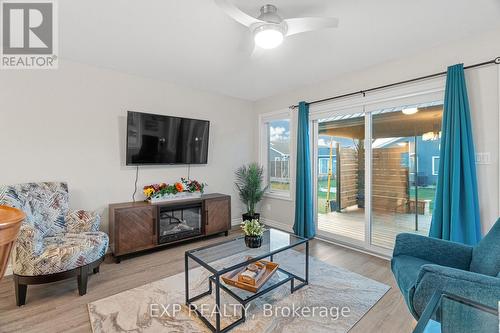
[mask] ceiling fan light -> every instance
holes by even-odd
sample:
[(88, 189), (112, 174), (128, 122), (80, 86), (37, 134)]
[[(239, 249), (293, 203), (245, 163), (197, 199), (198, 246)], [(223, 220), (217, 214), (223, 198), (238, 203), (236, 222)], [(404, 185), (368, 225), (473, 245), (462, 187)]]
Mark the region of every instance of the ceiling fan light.
[(283, 42), (284, 36), (283, 32), (275, 27), (268, 25), (264, 25), (254, 30), (254, 40), (256, 45), (264, 49), (270, 49), (274, 48), (278, 46)]
[(418, 112), (418, 108), (414, 107), (409, 107), (411, 108), (406, 108), (402, 109), (402, 113), (406, 115), (410, 115), (414, 114)]

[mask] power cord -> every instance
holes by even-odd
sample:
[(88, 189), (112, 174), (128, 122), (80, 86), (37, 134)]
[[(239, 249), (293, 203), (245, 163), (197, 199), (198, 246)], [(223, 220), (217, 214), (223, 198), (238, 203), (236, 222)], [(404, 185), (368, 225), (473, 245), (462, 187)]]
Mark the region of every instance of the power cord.
[(188, 175), (187, 179), (190, 180), (190, 164), (188, 164)]
[(132, 197), (134, 203), (136, 202), (135, 199), (135, 195), (137, 191), (138, 174), (139, 172), (139, 166), (136, 166), (136, 171), (134, 187), (134, 191)]

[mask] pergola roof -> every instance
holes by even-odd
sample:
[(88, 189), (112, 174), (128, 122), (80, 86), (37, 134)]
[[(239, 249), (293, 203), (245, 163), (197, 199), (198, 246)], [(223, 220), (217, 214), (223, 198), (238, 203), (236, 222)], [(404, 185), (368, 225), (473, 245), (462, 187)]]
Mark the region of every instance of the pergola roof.
[[(433, 103), (423, 104), (419, 105), (417, 113), (410, 115), (402, 114), (402, 107), (381, 110), (372, 113), (372, 125), (373, 123), (372, 136), (374, 139), (379, 138), (402, 137), (419, 136), (429, 132), (441, 132), (441, 127), (443, 106), (441, 102), (435, 102)], [(363, 140), (365, 136), (365, 121), (363, 112), (336, 117), (319, 123), (319, 134), (340, 137)]]

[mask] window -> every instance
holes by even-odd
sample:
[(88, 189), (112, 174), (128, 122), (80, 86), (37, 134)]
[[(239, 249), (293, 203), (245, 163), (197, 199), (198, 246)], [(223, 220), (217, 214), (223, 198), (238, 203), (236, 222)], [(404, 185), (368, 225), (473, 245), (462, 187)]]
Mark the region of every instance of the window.
[(260, 164), (264, 166), (265, 172), (266, 182), (268, 186), (268, 195), (284, 197), (289, 198), (291, 186), (291, 147), (290, 140), (291, 136), (290, 125), (290, 113), (287, 109), (287, 111), (261, 116), (261, 135), (260, 158)]
[(319, 158), (319, 164), (318, 162), (319, 169), (318, 171), (320, 175), (326, 175), (328, 174), (329, 158)]
[(285, 119), (283, 120), (275, 120), (268, 122), (267, 131), (268, 129), (268, 174), (269, 188), (271, 192), (290, 191), (290, 178), (289, 174), (290, 156), (290, 119)]
[(432, 159), (432, 174), (433, 176), (437, 176), (439, 171), (439, 167), (440, 157), (438, 156), (433, 156)]

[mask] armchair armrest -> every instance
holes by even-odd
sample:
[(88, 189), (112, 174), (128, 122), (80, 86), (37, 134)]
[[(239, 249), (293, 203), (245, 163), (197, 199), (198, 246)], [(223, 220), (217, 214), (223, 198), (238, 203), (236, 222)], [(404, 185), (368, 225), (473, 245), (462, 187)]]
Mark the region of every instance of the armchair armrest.
[(15, 244), (13, 248), (12, 256), (14, 264), (14, 266), (16, 262), (23, 262), (27, 259), (37, 256), (42, 252), (43, 248), (43, 239), (41, 234), (37, 231), (33, 225), (27, 223), (23, 223), (20, 228)]
[(66, 231), (69, 233), (74, 233), (91, 232), (98, 231), (100, 226), (100, 216), (95, 212), (81, 210), (70, 211), (66, 217)]
[(426, 306), (436, 291), (450, 293), (497, 309), (500, 298), (500, 279), (495, 277), (458, 269), (436, 265), (424, 265), (421, 270), (418, 276), (412, 302), (414, 309), (418, 314), (422, 314)]
[(424, 236), (407, 233), (397, 234), (395, 247), (393, 253), (393, 257), (400, 255), (406, 255), (416, 257), (439, 265), (451, 267), (464, 270), (469, 270), (472, 254), (473, 247), (457, 243)]
[(35, 258), (42, 254), (44, 248), (43, 245), (43, 237), (40, 232), (33, 225), (23, 222), (20, 228), (19, 233), (14, 246), (13, 247), (11, 257), (14, 273), (23, 275), (24, 270), (29, 267), (34, 258)]

